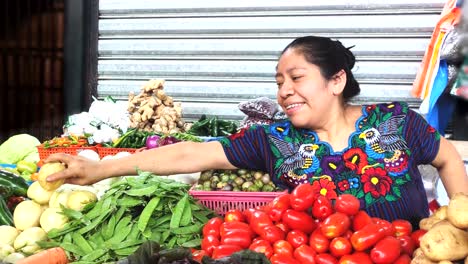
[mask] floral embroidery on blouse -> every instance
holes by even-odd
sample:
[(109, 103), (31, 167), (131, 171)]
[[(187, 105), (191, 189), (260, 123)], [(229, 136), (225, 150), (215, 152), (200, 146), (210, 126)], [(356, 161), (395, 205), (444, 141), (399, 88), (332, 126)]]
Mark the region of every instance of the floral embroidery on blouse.
[(342, 193), (350, 193), (361, 199), (365, 199), (366, 207), (376, 202), (394, 201), (401, 197), (400, 187), (411, 180), (408, 170), (408, 160), (410, 152), (402, 134), (402, 127), (408, 108), (399, 103), (380, 105), (373, 105), (365, 107), (363, 115), (357, 122), (355, 132), (349, 137), (349, 147), (342, 152), (334, 152), (327, 142), (321, 142), (315, 132), (301, 129), (295, 130), (288, 121), (270, 125), (267, 133), (275, 160), (275, 176), (290, 187), (303, 183), (309, 182), (313, 184), (315, 195), (322, 195), (333, 198)]

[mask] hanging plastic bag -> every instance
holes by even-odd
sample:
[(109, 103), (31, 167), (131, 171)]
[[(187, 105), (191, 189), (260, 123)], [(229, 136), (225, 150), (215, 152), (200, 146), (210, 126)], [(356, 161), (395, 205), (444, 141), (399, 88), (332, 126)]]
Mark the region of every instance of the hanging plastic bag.
[(441, 18), (436, 25), (432, 35), (431, 40), (427, 48), (415, 80), (413, 84), (413, 88), (411, 92), (413, 96), (423, 99), (427, 98), (430, 92), (432, 83), (438, 70), (439, 53), (445, 37), (448, 32), (453, 29), (456, 24), (458, 24), (460, 18), (461, 10), (456, 6), (457, 2), (456, 0), (449, 0), (445, 5), (441, 15)]

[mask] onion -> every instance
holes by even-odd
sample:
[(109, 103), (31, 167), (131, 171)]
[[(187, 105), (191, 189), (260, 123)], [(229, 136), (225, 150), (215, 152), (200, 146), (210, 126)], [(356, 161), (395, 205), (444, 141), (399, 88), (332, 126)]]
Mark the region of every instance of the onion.
[(161, 139), (159, 143), (160, 146), (163, 146), (173, 144), (181, 141), (176, 138), (172, 136), (167, 136), (162, 138)]
[(147, 137), (145, 146), (146, 146), (147, 150), (148, 149), (156, 148), (160, 146), (159, 143), (159, 142), (161, 138), (159, 135), (152, 135), (148, 137)]

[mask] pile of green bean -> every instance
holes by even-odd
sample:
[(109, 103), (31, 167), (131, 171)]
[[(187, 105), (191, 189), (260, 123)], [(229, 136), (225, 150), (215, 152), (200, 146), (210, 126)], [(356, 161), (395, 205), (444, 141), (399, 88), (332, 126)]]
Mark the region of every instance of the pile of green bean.
[(148, 172), (139, 172), (139, 177), (128, 177), (114, 184), (98, 202), (87, 205), (84, 210), (80, 212), (62, 207), (65, 215), (72, 220), (61, 230), (54, 229), (48, 233), (49, 241), (40, 244), (44, 248), (59, 246), (69, 253), (71, 259), (77, 263), (102, 263), (119, 260), (128, 256), (135, 252), (142, 243), (148, 240), (157, 242), (164, 248), (168, 249), (179, 246), (192, 248), (199, 247), (201, 242), (201, 229), (208, 219), (214, 216), (213, 212), (196, 202), (188, 193), (190, 185), (155, 176)]

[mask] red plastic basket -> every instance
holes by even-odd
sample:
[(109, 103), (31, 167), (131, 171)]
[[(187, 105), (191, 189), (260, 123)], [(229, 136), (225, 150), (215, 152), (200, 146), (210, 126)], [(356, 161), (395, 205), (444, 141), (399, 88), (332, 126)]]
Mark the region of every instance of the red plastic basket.
[(82, 151), (85, 150), (92, 150), (96, 152), (97, 152), (97, 148), (95, 146), (81, 147), (61, 147), (45, 148), (41, 146), (37, 146), (37, 147), (39, 154), (40, 159), (42, 160), (46, 158), (50, 155), (56, 153), (64, 153), (72, 155), (76, 155)]
[(105, 157), (105, 156), (112, 155), (112, 156), (115, 155), (120, 152), (124, 152), (133, 153), (138, 152), (143, 150), (144, 149), (130, 148), (121, 148), (105, 147), (99, 146), (98, 148), (97, 146), (97, 151), (101, 159)]
[(253, 192), (231, 191), (202, 191), (194, 190), (193, 187), (189, 190), (189, 194), (196, 199), (202, 204), (208, 208), (214, 211), (220, 215), (224, 215), (228, 211), (232, 209), (237, 209), (242, 211), (249, 208), (253, 208), (257, 206), (261, 206), (265, 205), (270, 202), (279, 195), (287, 193), (287, 190), (279, 192)]

